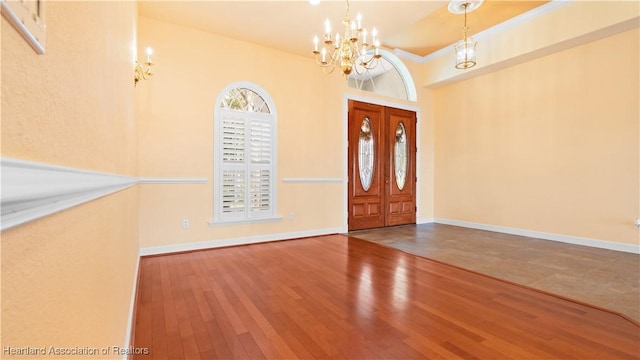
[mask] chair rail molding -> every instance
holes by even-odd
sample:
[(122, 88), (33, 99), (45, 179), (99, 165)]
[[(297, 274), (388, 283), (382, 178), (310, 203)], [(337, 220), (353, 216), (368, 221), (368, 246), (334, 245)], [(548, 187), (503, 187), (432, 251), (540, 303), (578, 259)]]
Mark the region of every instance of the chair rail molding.
[(204, 184), (208, 183), (208, 178), (139, 178), (139, 184)]
[(95, 199), (127, 188), (138, 183), (138, 178), (125, 176), (47, 164), (8, 158), (0, 158), (1, 190), (0, 200), (1, 214), (0, 229), (5, 230), (13, 227)]
[(3, 157), (0, 160), (0, 176), (1, 180), (0, 203), (1, 210), (0, 221), (0, 230), (5, 230), (25, 223), (119, 191), (138, 184), (201, 184), (209, 182), (207, 178), (140, 178), (36, 162)]
[(305, 178), (301, 177), (299, 178), (282, 178), (282, 183), (342, 183), (345, 181), (341, 178)]

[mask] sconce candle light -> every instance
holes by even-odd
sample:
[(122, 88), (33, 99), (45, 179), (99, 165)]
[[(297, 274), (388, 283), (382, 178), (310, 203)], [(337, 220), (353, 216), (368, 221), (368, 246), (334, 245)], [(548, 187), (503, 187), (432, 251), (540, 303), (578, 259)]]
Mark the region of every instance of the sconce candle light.
[(153, 50), (149, 46), (146, 50), (147, 58), (145, 62), (141, 65), (138, 61), (136, 61), (134, 71), (134, 86), (142, 79), (146, 80), (150, 78), (153, 74), (151, 70), (151, 67), (153, 64), (151, 60), (151, 55), (153, 54)]

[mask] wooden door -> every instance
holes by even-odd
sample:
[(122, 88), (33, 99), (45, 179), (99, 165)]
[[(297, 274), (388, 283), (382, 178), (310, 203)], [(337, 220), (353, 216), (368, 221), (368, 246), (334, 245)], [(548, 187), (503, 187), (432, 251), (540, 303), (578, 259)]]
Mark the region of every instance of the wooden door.
[(384, 107), (377, 105), (349, 101), (349, 117), (348, 126), (349, 135), (348, 164), (349, 168), (348, 195), (348, 205), (349, 209), (348, 222), (349, 230), (367, 229), (385, 226), (384, 181), (385, 168), (384, 164), (385, 152), (384, 142), (386, 139), (383, 135), (382, 127), (384, 123)]
[(348, 193), (348, 230), (356, 230), (415, 223), (416, 218), (416, 201), (415, 197), (416, 181), (416, 147), (415, 142), (416, 116), (415, 112), (359, 102), (349, 100), (348, 132), (348, 162), (349, 170)]
[(392, 108), (386, 108), (385, 114), (386, 132), (386, 170), (385, 177), (386, 213), (385, 226), (412, 224), (416, 222), (416, 165), (416, 113), (411, 111)]

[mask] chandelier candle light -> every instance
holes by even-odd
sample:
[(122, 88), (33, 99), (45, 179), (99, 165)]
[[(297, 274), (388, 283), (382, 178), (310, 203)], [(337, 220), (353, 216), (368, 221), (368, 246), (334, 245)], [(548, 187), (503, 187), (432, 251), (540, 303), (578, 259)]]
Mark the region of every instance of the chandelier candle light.
[(343, 74), (347, 76), (355, 69), (356, 73), (361, 74), (366, 70), (370, 70), (374, 68), (378, 65), (381, 55), (379, 53), (380, 42), (377, 36), (377, 30), (373, 28), (371, 34), (371, 46), (367, 41), (367, 30), (362, 28), (362, 15), (358, 14), (355, 21), (350, 20), (349, 15), (349, 1), (347, 0), (345, 17), (342, 22), (344, 26), (344, 30), (342, 38), (338, 31), (333, 36), (329, 18), (325, 22), (325, 29), (322, 47), (319, 51), (320, 41), (317, 35), (313, 38), (314, 46), (313, 54), (318, 65), (320, 65), (325, 72), (332, 73), (336, 66), (339, 66)]

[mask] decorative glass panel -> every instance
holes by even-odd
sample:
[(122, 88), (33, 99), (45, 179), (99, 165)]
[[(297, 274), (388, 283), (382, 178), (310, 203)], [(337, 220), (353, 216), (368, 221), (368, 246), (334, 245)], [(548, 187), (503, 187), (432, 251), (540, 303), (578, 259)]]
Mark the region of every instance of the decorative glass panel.
[(397, 126), (395, 134), (394, 155), (394, 168), (396, 183), (399, 190), (402, 190), (404, 187), (406, 179), (407, 163), (407, 137), (405, 127), (401, 121)]
[(366, 116), (362, 122), (359, 136), (358, 149), (358, 161), (361, 184), (364, 190), (368, 191), (372, 183), (374, 166), (374, 140), (371, 127), (372, 127), (370, 119)]
[(244, 88), (235, 88), (227, 93), (221, 103), (221, 108), (226, 109), (246, 111), (251, 112), (270, 113), (268, 106), (264, 99), (258, 94), (252, 90)]

